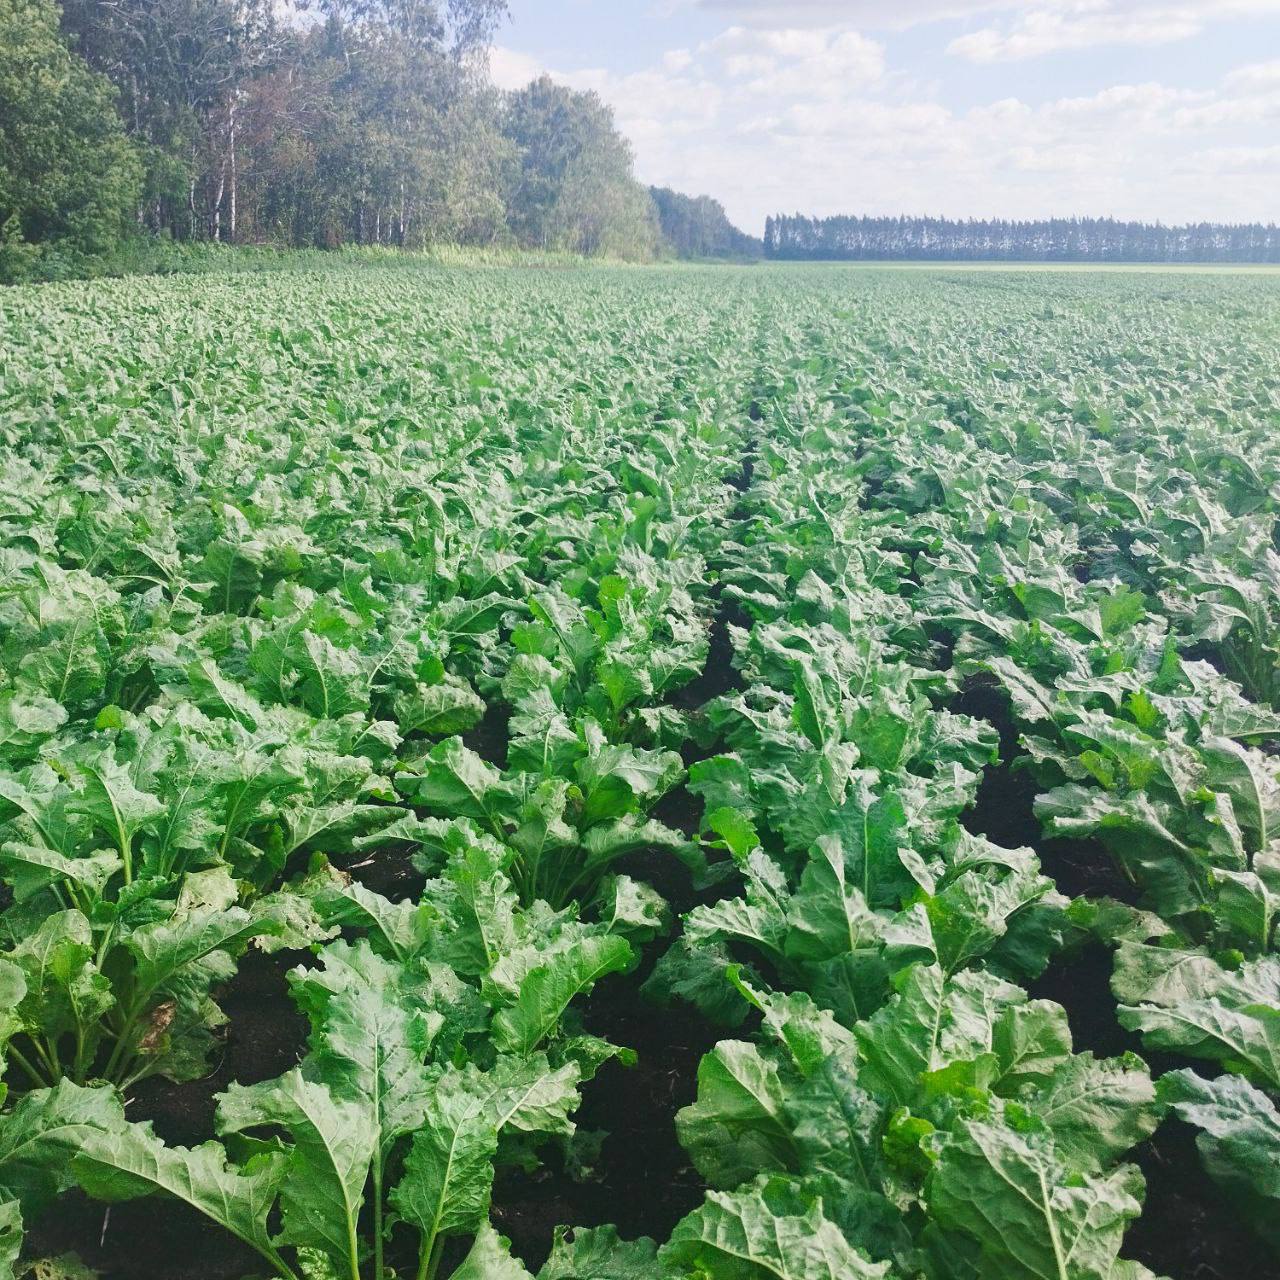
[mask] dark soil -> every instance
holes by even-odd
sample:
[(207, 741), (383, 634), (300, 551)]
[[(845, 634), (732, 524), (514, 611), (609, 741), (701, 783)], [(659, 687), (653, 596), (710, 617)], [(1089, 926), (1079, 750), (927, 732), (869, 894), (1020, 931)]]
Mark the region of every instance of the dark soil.
[(682, 784), (673, 788), (664, 795), (652, 811), (652, 816), (658, 821), (692, 839), (700, 829), (703, 806), (702, 800)]
[(583, 1008), (587, 1029), (637, 1052), (637, 1065), (628, 1068), (615, 1061), (605, 1065), (594, 1081), (583, 1087), (584, 1101), (576, 1119), (581, 1130), (604, 1130), (607, 1134), (590, 1180), (577, 1181), (567, 1173), (557, 1153), (549, 1153), (546, 1163), (534, 1173), (511, 1172), (501, 1175), (494, 1189), (493, 1220), (500, 1231), (512, 1239), (514, 1252), (535, 1271), (547, 1257), (556, 1225), (594, 1226), (615, 1223), (624, 1239), (650, 1236), (663, 1241), (677, 1222), (702, 1201), (703, 1184), (677, 1140), (674, 1121), (677, 1110), (695, 1101), (697, 1064), (723, 1035), (693, 1010), (654, 1007), (638, 992), (643, 970), (632, 975), (617, 975), (600, 983)]
[(1177, 1119), (1166, 1120), (1152, 1138), (1135, 1149), (1130, 1158), (1141, 1167), (1147, 1181), (1146, 1208), (1126, 1234), (1125, 1255), (1174, 1280), (1279, 1280), (1280, 1260), (1247, 1225), (1203, 1171), (1195, 1143), (1195, 1130)]
[(506, 767), (511, 709), (501, 702), (489, 702), (483, 719), (473, 728), (462, 736), (464, 745), (479, 755), (489, 763), (501, 769)]
[(1135, 885), (1123, 875), (1103, 845), (1094, 839), (1067, 839), (1044, 837), (1032, 806), (1039, 789), (1030, 772), (1008, 763), (987, 769), (973, 808), (960, 819), (969, 832), (982, 835), (1005, 848), (1034, 847), (1045, 874), (1052, 877), (1061, 892), (1071, 897), (1109, 897), (1136, 906), (1140, 895)]
[(742, 678), (732, 661), (734, 652), (729, 632), (730, 625), (747, 630), (751, 624), (751, 619), (736, 601), (721, 598), (721, 584), (717, 583), (712, 589), (712, 595), (717, 601), (717, 608), (711, 624), (708, 657), (701, 674), (674, 694), (671, 700), (674, 705), (687, 711), (697, 711), (712, 699), (742, 687)]
[[(1127, 1157), (1139, 1166), (1148, 1180), (1144, 1212), (1126, 1235), (1125, 1254), (1171, 1280), (1280, 1280), (1280, 1261), (1244, 1223), (1203, 1171), (1190, 1127), (1170, 1117), (1151, 1138), (1134, 1149)], [(1099, 944), (1062, 956), (1028, 989), (1032, 997), (1054, 1000), (1066, 1009), (1076, 1052), (1091, 1051), (1100, 1057), (1114, 1057), (1127, 1052), (1137, 1053), (1147, 1062), (1154, 1077), (1191, 1064), (1185, 1058), (1143, 1047), (1140, 1036), (1126, 1031), (1117, 1020), (1109, 985), (1112, 968), (1111, 952)], [(1195, 1063), (1196, 1069), (1209, 1076), (1218, 1074), (1212, 1063)]]
[[(625, 1239), (646, 1235), (661, 1239), (703, 1199), (703, 1185), (676, 1138), (675, 1114), (695, 1099), (698, 1062), (724, 1034), (692, 1009), (655, 1007), (639, 991), (666, 942), (651, 943), (637, 971), (604, 979), (582, 1006), (586, 1028), (636, 1052), (634, 1067), (611, 1061), (584, 1089), (578, 1129), (606, 1135), (587, 1172), (570, 1170), (563, 1151), (549, 1147), (536, 1171), (500, 1171), (493, 1193), (492, 1219), (529, 1267), (541, 1266), (557, 1226), (615, 1224)], [(261, 1260), (223, 1231), (176, 1201), (139, 1200), (106, 1208), (73, 1191), (30, 1225), (29, 1245), (37, 1255), (75, 1251), (106, 1280), (234, 1280), (260, 1272)], [(1280, 1264), (1250, 1232), (1202, 1172), (1191, 1128), (1169, 1120), (1132, 1154), (1148, 1178), (1145, 1213), (1128, 1234), (1125, 1253), (1173, 1280), (1280, 1280)], [(219, 1001), (229, 1017), (222, 1054), (209, 1077), (182, 1085), (154, 1079), (138, 1086), (128, 1104), (132, 1118), (151, 1121), (166, 1142), (192, 1146), (213, 1136), (214, 1097), (233, 1080), (252, 1084), (293, 1067), (305, 1050), (306, 1025), (288, 998), (285, 972), (308, 955), (265, 956), (251, 951)], [(1004, 763), (988, 771), (966, 826), (1007, 847), (1032, 846), (1064, 893), (1132, 899), (1134, 891), (1096, 841), (1044, 840), (1031, 807), (1037, 790), (1029, 771), (1014, 767), (1021, 753), (1004, 696), (992, 681), (969, 681), (953, 709), (984, 717), (1000, 730)], [(1111, 953), (1097, 944), (1061, 957), (1029, 989), (1033, 997), (1057, 1000), (1067, 1011), (1076, 1048), (1107, 1057), (1138, 1049), (1156, 1074), (1186, 1062), (1147, 1051), (1118, 1024), (1110, 991)], [(695, 714), (710, 699), (741, 686), (727, 627), (750, 625), (750, 617), (718, 595), (703, 675), (673, 696), (672, 703)], [(724, 886), (695, 891), (687, 869), (666, 850), (636, 853), (619, 868), (653, 884), (678, 913), (727, 892)], [(386, 849), (346, 870), (392, 900), (416, 896), (424, 884), (407, 847)], [(465, 737), (466, 744), (498, 767), (505, 763), (508, 710), (491, 705), (483, 721)], [(702, 801), (681, 786), (664, 798), (654, 815), (688, 836), (697, 834)], [(752, 485), (753, 459), (748, 452), (740, 472), (726, 481), (742, 494)], [(390, 1250), (395, 1263), (408, 1262), (409, 1239), (396, 1236)], [(465, 1251), (465, 1242), (452, 1242), (445, 1263), (445, 1275)], [(741, 501), (729, 518), (746, 519), (747, 505)], [(756, 402), (749, 415), (756, 423), (765, 416)]]
[(235, 1280), (262, 1273), (265, 1264), (258, 1255), (202, 1215), (173, 1198), (149, 1198), (108, 1206), (90, 1200), (78, 1191), (70, 1191), (33, 1224), (27, 1238), (27, 1250), (33, 1257), (52, 1256), (73, 1252), (103, 1280)]
[(1030, 770), (1024, 767), (1027, 757), (1019, 742), (1017, 728), (1011, 717), (1007, 697), (992, 676), (970, 678), (951, 709), (986, 720), (1000, 733), (1000, 764), (986, 769), (974, 806), (961, 819), (965, 828), (1007, 848), (1028, 847), (1035, 848), (1045, 873), (1053, 878), (1059, 889), (1070, 897), (1110, 897), (1134, 905), (1137, 900), (1137, 888), (1122, 874), (1100, 841), (1045, 837), (1033, 806), (1039, 788)]
[(340, 868), (364, 886), (393, 902), (411, 898), (416, 899), (420, 897), (427, 878), (414, 864), (414, 847), (406, 844), (377, 849), (372, 856), (355, 863), (347, 863)]
[(251, 1084), (283, 1074), (298, 1063), (304, 1053), (308, 1025), (289, 997), (285, 974), (297, 965), (313, 963), (309, 952), (287, 952), (269, 956), (251, 949), (241, 960), (236, 974), (218, 1001), (229, 1019), (222, 1054), (210, 1076), (178, 1084), (156, 1076), (142, 1082), (133, 1090), (126, 1104), (130, 1119), (151, 1121), (157, 1134), (168, 1143), (189, 1146), (212, 1138), (215, 1097), (232, 1083)]
[[(649, 945), (637, 971), (603, 980), (582, 1007), (586, 1029), (636, 1053), (634, 1067), (610, 1061), (583, 1090), (583, 1104), (576, 1118), (580, 1131), (606, 1134), (589, 1176), (572, 1176), (561, 1152), (549, 1151), (537, 1171), (501, 1171), (494, 1187), (492, 1218), (498, 1229), (512, 1240), (513, 1252), (535, 1271), (546, 1260), (556, 1226), (616, 1225), (623, 1238), (666, 1238), (677, 1222), (701, 1203), (705, 1188), (676, 1137), (675, 1114), (695, 1100), (698, 1063), (724, 1034), (695, 1011), (684, 1007), (659, 1008), (644, 998), (639, 989), (667, 943), (661, 940)], [(752, 621), (735, 602), (724, 600), (716, 583), (707, 663), (701, 675), (671, 696), (672, 704), (695, 715), (712, 699), (743, 686), (741, 674), (734, 666), (729, 626), (749, 627)], [(696, 891), (686, 867), (667, 850), (651, 850), (627, 858), (617, 868), (653, 885), (679, 915), (730, 890), (725, 884)], [(654, 817), (693, 839), (700, 827), (703, 807), (700, 798), (679, 785), (655, 807)], [(754, 463), (749, 453), (740, 472), (726, 481), (742, 494), (751, 485)], [(689, 746), (685, 766), (709, 753)], [(740, 502), (729, 518), (743, 519), (746, 506)], [(763, 416), (754, 405), (753, 420)]]
[[(60, 1198), (56, 1206), (34, 1222), (27, 1245), (34, 1255), (74, 1252), (106, 1280), (235, 1280), (262, 1270), (257, 1255), (201, 1215), (173, 1199), (142, 1199), (106, 1207), (74, 1192)], [(218, 1001), (230, 1019), (219, 1060), (208, 1077), (179, 1084), (157, 1077), (139, 1083), (127, 1102), (127, 1114), (134, 1120), (151, 1121), (157, 1135), (172, 1145), (193, 1146), (214, 1137), (215, 1096), (235, 1080), (246, 1085), (275, 1077), (296, 1065), (305, 1049), (306, 1024), (287, 995), (286, 971), (311, 959), (309, 953), (282, 953), (270, 957), (252, 949), (242, 958), (236, 975)]]

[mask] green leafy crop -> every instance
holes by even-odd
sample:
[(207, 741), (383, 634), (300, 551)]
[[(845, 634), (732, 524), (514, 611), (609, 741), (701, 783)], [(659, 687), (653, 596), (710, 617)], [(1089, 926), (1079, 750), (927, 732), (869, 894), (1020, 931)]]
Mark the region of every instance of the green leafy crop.
[[(1151, 1280), (1127, 1230), (1149, 1207), (1138, 1154), (1175, 1122), (1193, 1127), (1204, 1171), (1229, 1197), (1215, 1229), (1273, 1246), (1280, 1199), (1280, 589), (1280, 409), (1274, 372), (1280, 317), (1272, 278), (779, 268), (529, 271), (343, 265), (312, 273), (13, 289), (0, 302), (0, 1279), (27, 1274), (67, 1195), (186, 1204), (257, 1254), (259, 1274), (305, 1280)], [(697, 1190), (640, 1239), (566, 1221), (542, 1240), (502, 1237), (512, 1179), (571, 1197), (618, 1149), (591, 1123), (615, 1089)], [(231, 996), (249, 954), (276, 978), (308, 1029), (285, 1064), (211, 1086), (238, 1031)], [(138, 1115), (158, 1077), (206, 1092), (214, 1122), (191, 1148), (166, 1142)], [(618, 1008), (674, 1005), (703, 1032), (696, 1082), (663, 1061), (660, 1012), (632, 1044)], [(1106, 1055), (1078, 1032), (1082, 1000), (1125, 1047)], [(1115, 999), (1072, 983), (1102, 953)], [(636, 1061), (667, 1090), (623, 1086)]]

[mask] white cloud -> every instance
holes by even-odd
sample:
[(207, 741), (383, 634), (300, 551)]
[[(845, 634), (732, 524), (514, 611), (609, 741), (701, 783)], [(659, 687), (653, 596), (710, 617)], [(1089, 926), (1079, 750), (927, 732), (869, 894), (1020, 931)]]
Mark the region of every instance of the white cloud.
[(667, 0), (666, 9), (695, 9), (737, 23), (767, 28), (835, 25), (841, 23), (860, 28), (901, 29), (938, 20), (968, 17), (979, 12), (1022, 7), (1027, 0)]
[(990, 27), (956, 38), (948, 47), (948, 52), (980, 62), (1021, 59), (1064, 50), (1081, 49), (1110, 44), (1149, 45), (1173, 42), (1195, 35), (1201, 28), (1200, 19), (1184, 11), (1174, 10), (1159, 14), (1110, 12), (1064, 13), (1045, 10), (1032, 12), (1009, 29)]
[(1018, 16), (954, 38), (947, 52), (983, 63), (1030, 58), (1062, 51), (1079, 50), (1110, 45), (1151, 46), (1184, 40), (1202, 33), (1210, 23), (1224, 19), (1280, 13), (1280, 0), (1036, 0), (1030, 4), (1003, 6), (1021, 11)]
[(730, 77), (738, 78), (767, 75), (777, 69), (777, 59), (763, 54), (733, 54), (727, 56), (724, 61), (725, 70)]
[[(666, 0), (661, 7), (669, 12), (692, 9), (736, 23), (764, 28), (847, 25), (866, 30), (901, 30), (943, 21), (966, 21), (990, 15), (997, 23), (961, 38), (960, 51), (989, 61), (997, 57), (1023, 57), (1058, 49), (1083, 48), (1102, 43), (1155, 43), (1154, 33), (1162, 26), (1193, 35), (1210, 22), (1226, 18), (1280, 13), (1280, 0)], [(1164, 40), (1181, 39), (1185, 35), (1169, 34)]]
[(1266, 181), (1273, 181), (1276, 173), (1280, 170), (1280, 145), (1269, 146), (1213, 148), (1197, 153), (1186, 161), (1183, 167), (1190, 173), (1217, 178), (1232, 174), (1259, 175)]
[(506, 90), (516, 90), (526, 86), (542, 72), (543, 68), (537, 60), (527, 54), (501, 46), (494, 46), (490, 51), (490, 76), (493, 82), (498, 88)]
[(698, 51), (705, 58), (719, 58), (724, 73), (741, 93), (775, 99), (798, 95), (822, 98), (838, 97), (881, 80), (885, 73), (885, 48), (855, 31), (832, 29), (800, 29), (792, 28), (764, 31), (737, 26), (706, 43)]
[(1280, 88), (1280, 58), (1269, 62), (1249, 64), (1236, 69), (1227, 76), (1225, 83), (1232, 89), (1244, 92)]
[[(884, 44), (845, 25), (768, 27), (739, 21), (697, 47), (673, 49), (642, 71), (625, 74), (602, 68), (552, 71), (555, 78), (578, 89), (593, 89), (614, 107), (620, 127), (635, 143), (638, 175), (646, 181), (721, 198), (739, 225), (758, 233), (767, 214), (798, 209), (820, 215), (853, 212), (1029, 217), (1092, 214), (1166, 221), (1266, 221), (1276, 216), (1280, 176), (1280, 60), (1241, 64), (1212, 88), (1189, 88), (1146, 77), (1093, 92), (1053, 92), (1044, 100), (997, 91), (977, 105), (948, 105), (934, 85), (920, 85), (892, 67)], [(1070, 0), (1078, 19), (1114, 16), (1117, 0)], [(536, 70), (529, 61), (502, 60), (503, 74), (527, 77)], [(1131, 11), (1147, 0), (1126, 0)]]
[(1280, 126), (1280, 86), (1276, 91), (1266, 94), (1216, 98), (1197, 106), (1186, 107), (1178, 111), (1173, 118), (1174, 125), (1189, 132), (1228, 129), (1237, 132), (1253, 127), (1268, 126), (1273, 131)]

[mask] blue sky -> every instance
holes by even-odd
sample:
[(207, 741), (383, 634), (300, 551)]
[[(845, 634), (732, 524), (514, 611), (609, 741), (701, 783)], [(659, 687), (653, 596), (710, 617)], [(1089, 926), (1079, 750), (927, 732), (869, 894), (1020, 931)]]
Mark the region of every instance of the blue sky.
[(1280, 0), (510, 0), (511, 20), (500, 30), (492, 59), (494, 78), (512, 88), (543, 71), (574, 87), (594, 89), (611, 104), (634, 146), (641, 179), (721, 198), (740, 225), (758, 232), (769, 212), (1040, 216), (1094, 214), (1162, 221), (1280, 221)]

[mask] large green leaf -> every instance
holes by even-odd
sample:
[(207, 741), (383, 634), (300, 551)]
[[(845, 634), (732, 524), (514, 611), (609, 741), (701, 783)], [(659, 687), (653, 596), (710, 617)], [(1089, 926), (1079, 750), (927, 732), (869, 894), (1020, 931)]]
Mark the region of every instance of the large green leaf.
[(27, 1214), (46, 1207), (62, 1189), (72, 1184), (68, 1163), (74, 1155), (88, 1149), (96, 1139), (108, 1140), (121, 1132), (124, 1126), (124, 1110), (114, 1090), (105, 1087), (83, 1088), (65, 1079), (50, 1089), (33, 1090), (19, 1099), (0, 1124), (0, 1197), (18, 1201)]
[(580, 1101), (578, 1090), (582, 1072), (575, 1061), (567, 1061), (553, 1068), (546, 1055), (539, 1053), (526, 1058), (499, 1057), (485, 1078), (485, 1085), (490, 1091), (490, 1114), (496, 1128), (501, 1132), (509, 1128), (526, 1133), (572, 1135), (575, 1126), (570, 1116)]
[(376, 1135), (380, 1159), (386, 1160), (395, 1141), (419, 1126), (431, 1093), (426, 1060), (434, 1030), (428, 1012), (401, 988), (401, 973), (397, 966), (376, 956), (363, 939), (352, 947), (342, 942), (331, 944), (320, 953), (323, 968), (295, 971), (290, 980), (295, 997), (312, 1024), (311, 1051), (306, 1073), (322, 1081), (339, 1098), (360, 1104)]
[(703, 1277), (712, 1280), (886, 1280), (892, 1274), (888, 1263), (873, 1263), (851, 1245), (826, 1215), (821, 1201), (810, 1201), (784, 1181), (763, 1177), (751, 1186), (732, 1193), (708, 1193), (705, 1204), (680, 1222), (659, 1257), (677, 1275)]
[(1280, 960), (1272, 955), (1228, 969), (1206, 955), (1124, 944), (1118, 952), (1113, 987), (1123, 1001), (1117, 1016), (1124, 1027), (1142, 1032), (1145, 1043), (1154, 1048), (1180, 1050), (1191, 1055), (1218, 1061), (1273, 1088), (1280, 1088)]
[(1057, 1157), (1070, 1167), (1093, 1172), (1103, 1167), (1154, 1133), (1159, 1121), (1154, 1088), (1144, 1063), (1136, 1057), (1098, 1061), (1089, 1053), (1072, 1056), (1055, 1068), (1045, 1087), (1024, 1098), (1053, 1132)]
[(235, 949), (253, 937), (278, 931), (279, 927), (268, 915), (257, 915), (238, 907), (220, 908), (197, 906), (163, 921), (147, 925), (133, 931), (126, 940), (126, 945), (135, 957), (135, 981), (139, 992), (150, 994), (160, 990), (186, 967), (218, 951)]
[(0, 1201), (0, 1280), (15, 1280), (14, 1267), (21, 1252), (23, 1240), (23, 1223), (20, 1205), (14, 1200)]
[(487, 1218), (494, 1172), (493, 1159), (497, 1149), (498, 1132), (487, 1095), (472, 1078), (452, 1070), (438, 1077), (421, 1125), (414, 1134), (404, 1166), (404, 1175), (391, 1193), (391, 1203), (402, 1218), (421, 1232), (424, 1253), (430, 1254), (441, 1237), (475, 1232)]
[(949, 979), (939, 966), (914, 966), (907, 971), (893, 1000), (868, 1021), (856, 1027), (859, 1045), (866, 1063), (864, 1084), (904, 1105), (911, 1105), (922, 1089), (926, 1075), (990, 1055), (990, 1068), (995, 1073), (994, 1026), (1004, 1010), (1026, 1000), (1022, 990), (982, 972), (966, 972)]
[(947, 1228), (967, 1234), (979, 1244), (982, 1258), (981, 1275), (996, 1280), (1102, 1280), (1113, 1275), (1126, 1226), (1139, 1215), (1144, 1184), (1140, 1173), (1134, 1166), (1122, 1166), (1105, 1174), (1075, 1176), (1059, 1161), (1048, 1131), (1021, 1131), (1003, 1124), (967, 1120), (945, 1140), (924, 1188), (928, 1206), (938, 1221)]
[(528, 1054), (553, 1034), (570, 1002), (602, 977), (626, 968), (632, 957), (632, 949), (625, 939), (614, 936), (587, 936), (569, 950), (559, 953), (546, 964), (533, 969), (523, 981), (516, 1002), (496, 1015), (493, 1024), (494, 1043), (501, 1051)]
[(285, 1161), (261, 1158), (249, 1171), (228, 1166), (224, 1149), (214, 1141), (192, 1149), (165, 1146), (152, 1132), (149, 1125), (129, 1124), (88, 1135), (72, 1160), (72, 1171), (79, 1184), (94, 1197), (108, 1201), (129, 1200), (161, 1191), (181, 1199), (274, 1262), (277, 1256), (268, 1229), (267, 1217), (287, 1174)]
[(1185, 1121), (1200, 1130), (1196, 1140), (1207, 1172), (1227, 1195), (1232, 1203), (1273, 1247), (1280, 1249), (1280, 1110), (1270, 1098), (1239, 1077), (1224, 1076), (1210, 1082), (1186, 1069), (1163, 1075), (1158, 1084), (1159, 1099)]
[(451, 817), (466, 817), (479, 820), (492, 828), (502, 807), (505, 791), (501, 774), (478, 755), (464, 746), (460, 738), (452, 737), (439, 744), (420, 763), (421, 775), (416, 781), (416, 797), (427, 808)]
[(22, 972), (25, 991), (15, 1010), (18, 1018), (26, 1031), (55, 1038), (77, 1032), (92, 1041), (96, 1020), (116, 1003), (109, 982), (95, 965), (95, 941), (89, 920), (77, 910), (50, 914), (6, 956)]
[(532, 1280), (530, 1273), (510, 1254), (510, 1243), (485, 1222), (478, 1231), (474, 1242), (464, 1261), (452, 1272), (451, 1280)]
[(878, 943), (883, 931), (883, 921), (871, 911), (862, 889), (850, 883), (844, 850), (838, 838), (827, 836), (817, 843), (804, 870), (799, 888), (790, 901), (787, 918), (788, 929), (785, 946), (788, 955), (799, 959), (824, 960)]
[(614, 1227), (606, 1226), (589, 1229), (556, 1228), (551, 1254), (537, 1276), (537, 1280), (663, 1280), (664, 1269), (658, 1261), (656, 1244), (647, 1238), (631, 1241), (623, 1241)]
[(786, 1086), (777, 1064), (753, 1045), (742, 1041), (724, 1041), (702, 1059), (698, 1072), (698, 1096), (696, 1101), (676, 1114), (676, 1125), (680, 1140), (701, 1174), (712, 1186), (735, 1187), (762, 1169), (793, 1170), (799, 1168), (799, 1156), (787, 1110)]
[[(220, 1134), (233, 1134), (252, 1129), (285, 1128), (293, 1141), (286, 1158), (276, 1164), (276, 1180), (282, 1213), (279, 1243), (318, 1249), (344, 1274), (358, 1275), (360, 1253), (358, 1221), (380, 1134), (366, 1104), (337, 1097), (321, 1083), (310, 1081), (297, 1068), (278, 1079), (251, 1086), (232, 1085), (219, 1099), (217, 1122)], [(265, 1234), (265, 1209), (260, 1209), (254, 1219)]]
[(117, 762), (113, 753), (105, 752), (91, 762), (80, 766), (82, 786), (70, 808), (89, 817), (103, 834), (127, 857), (137, 831), (166, 815), (166, 807), (160, 799), (137, 788), (127, 768)]

